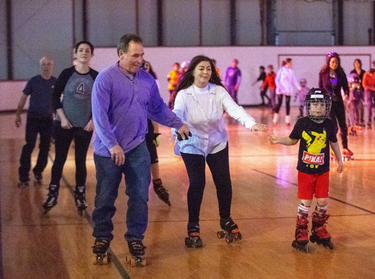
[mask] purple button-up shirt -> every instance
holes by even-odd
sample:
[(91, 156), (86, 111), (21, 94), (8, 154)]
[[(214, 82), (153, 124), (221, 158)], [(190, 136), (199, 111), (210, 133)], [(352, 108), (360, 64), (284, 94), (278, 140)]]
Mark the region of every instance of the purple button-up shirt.
[(109, 149), (118, 144), (127, 152), (133, 149), (144, 141), (145, 135), (148, 130), (147, 117), (163, 125), (177, 129), (181, 128), (183, 124), (181, 120), (166, 106), (160, 95), (157, 84), (152, 76), (143, 70), (137, 72), (132, 82), (119, 67), (118, 63), (101, 72), (97, 77), (93, 86), (92, 93), (92, 110), (94, 125), (95, 127), (93, 145), (95, 154), (106, 157), (110, 157)]

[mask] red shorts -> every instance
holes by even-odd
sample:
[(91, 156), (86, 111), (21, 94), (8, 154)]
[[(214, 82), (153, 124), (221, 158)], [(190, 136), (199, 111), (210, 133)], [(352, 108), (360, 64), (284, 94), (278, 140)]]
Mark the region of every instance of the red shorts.
[(316, 198), (328, 198), (329, 194), (329, 171), (322, 174), (309, 174), (298, 172), (298, 199), (304, 199), (309, 200), (313, 199), (314, 193)]

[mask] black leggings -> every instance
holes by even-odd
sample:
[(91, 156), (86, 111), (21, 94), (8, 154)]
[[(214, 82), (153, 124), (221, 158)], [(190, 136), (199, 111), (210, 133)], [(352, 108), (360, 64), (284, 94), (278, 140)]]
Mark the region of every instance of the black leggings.
[(67, 158), (68, 154), (69, 148), (73, 139), (75, 143), (75, 148), (76, 182), (76, 186), (85, 186), (86, 182), (87, 173), (86, 164), (86, 157), (87, 153), (90, 143), (93, 132), (87, 132), (82, 128), (74, 127), (70, 129), (62, 129), (61, 124), (56, 126), (55, 151), (55, 159), (54, 163), (52, 167), (51, 184), (55, 185), (59, 185), (62, 176), (63, 168)]
[(338, 126), (340, 127), (340, 131), (342, 143), (343, 148), (348, 148), (348, 137), (347, 139), (348, 131), (346, 121), (345, 109), (344, 105), (342, 101), (334, 101), (333, 103), (332, 101), (332, 106), (329, 117), (335, 124), (336, 130), (337, 128), (336, 133), (338, 132)]
[(230, 214), (232, 195), (232, 189), (229, 168), (228, 145), (225, 149), (214, 154), (209, 154), (206, 159), (203, 155), (190, 154), (186, 153), (181, 153), (181, 155), (186, 167), (190, 183), (187, 197), (188, 199), (189, 223), (192, 224), (198, 224), (201, 204), (202, 202), (205, 185), (205, 162), (206, 160), (211, 172), (216, 189), (219, 207), (219, 212), (220, 218), (229, 218)]
[[(277, 94), (278, 102), (275, 108), (275, 112), (278, 113), (279, 113), (280, 107), (281, 107), (284, 94), (279, 94), (278, 96)], [(290, 113), (290, 102), (291, 96), (289, 95), (285, 95), (286, 99), (285, 98), (286, 102), (286, 115), (289, 115)]]

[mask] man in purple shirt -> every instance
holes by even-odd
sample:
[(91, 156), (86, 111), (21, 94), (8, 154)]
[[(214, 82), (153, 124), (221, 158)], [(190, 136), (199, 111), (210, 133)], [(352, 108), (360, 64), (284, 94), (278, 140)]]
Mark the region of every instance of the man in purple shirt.
[(92, 110), (95, 129), (93, 144), (97, 183), (95, 202), (95, 209), (93, 213), (94, 228), (93, 235), (96, 239), (93, 252), (99, 256), (107, 251), (110, 241), (114, 238), (112, 233), (113, 227), (112, 219), (116, 210), (114, 204), (118, 194), (118, 190), (123, 174), (125, 175), (126, 193), (129, 197), (127, 215), (127, 230), (125, 237), (131, 254), (136, 257), (144, 256), (144, 247), (142, 242), (148, 221), (148, 189), (151, 181), (150, 172), (150, 156), (145, 141), (145, 135), (148, 130), (147, 117), (166, 126), (175, 128), (184, 137), (189, 134), (189, 129), (167, 106), (163, 101), (154, 78), (148, 73), (140, 69), (144, 56), (142, 39), (138, 36), (133, 34), (126, 34), (121, 38), (117, 48), (119, 60), (116, 64), (104, 70), (98, 75), (93, 87), (92, 98)]

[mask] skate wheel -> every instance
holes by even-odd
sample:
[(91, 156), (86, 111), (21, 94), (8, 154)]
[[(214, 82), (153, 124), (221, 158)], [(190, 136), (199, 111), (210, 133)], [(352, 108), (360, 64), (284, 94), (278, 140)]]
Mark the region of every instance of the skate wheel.
[(315, 237), (312, 235), (310, 237), (310, 241), (313, 243), (317, 242), (316, 241)]
[(144, 267), (146, 266), (146, 259), (142, 259), (141, 262), (141, 266)]
[(225, 241), (228, 243), (234, 242), (233, 241), (233, 236), (232, 235), (228, 235), (225, 237)]
[(237, 240), (241, 240), (242, 238), (242, 237), (241, 233), (238, 233), (236, 239)]
[(329, 244), (328, 242), (328, 246), (332, 251), (334, 249), (334, 245), (331, 241)]
[(107, 253), (107, 262), (110, 263), (112, 262), (112, 254), (108, 252)]
[(223, 231), (219, 231), (217, 232), (217, 236), (220, 240), (221, 239), (225, 237), (225, 233)]
[(135, 267), (136, 265), (136, 259), (135, 258), (131, 258), (130, 263), (131, 267)]

